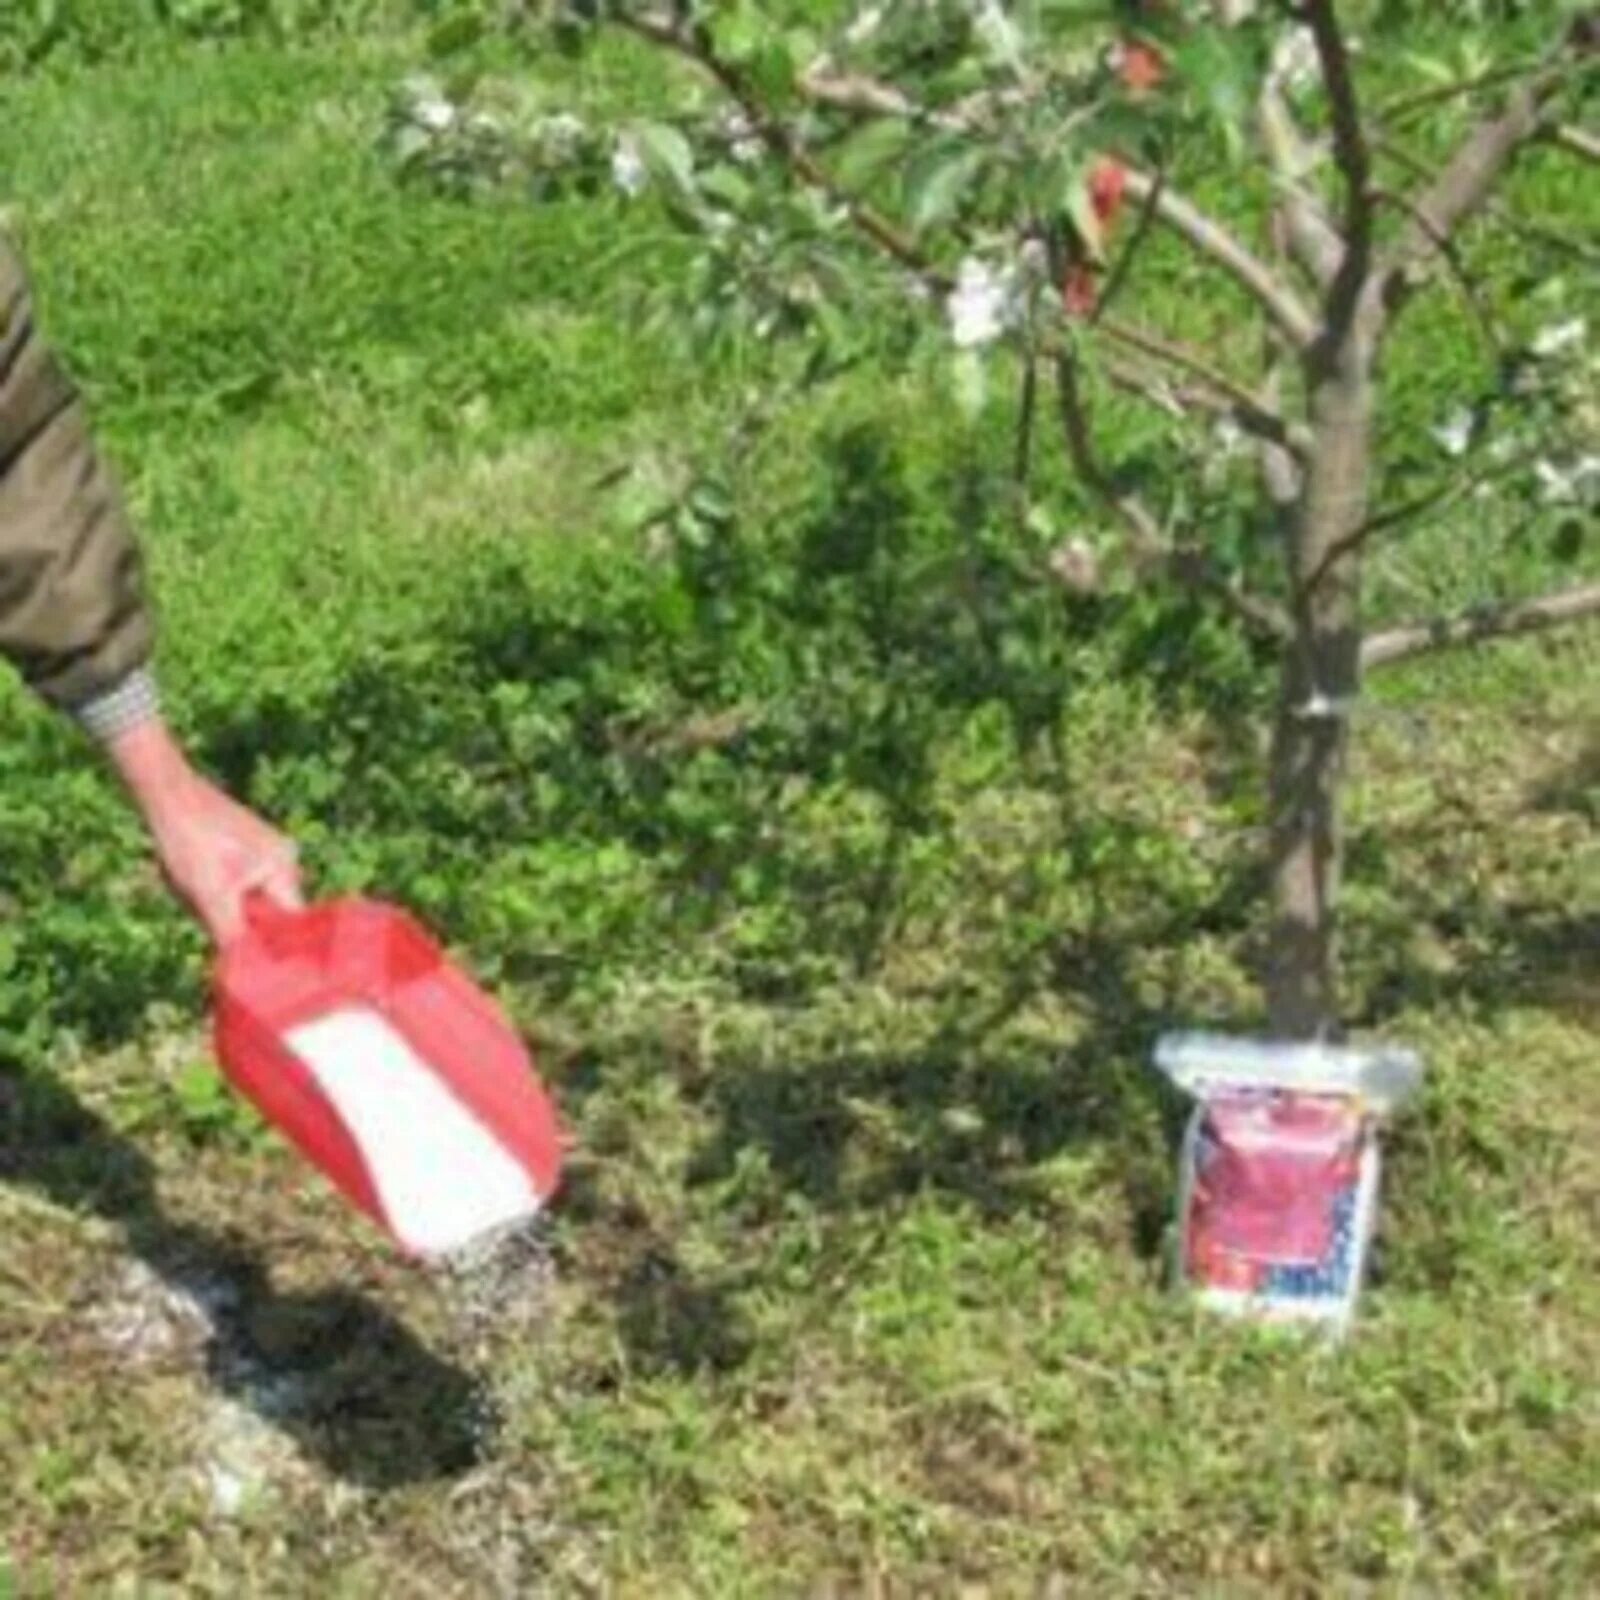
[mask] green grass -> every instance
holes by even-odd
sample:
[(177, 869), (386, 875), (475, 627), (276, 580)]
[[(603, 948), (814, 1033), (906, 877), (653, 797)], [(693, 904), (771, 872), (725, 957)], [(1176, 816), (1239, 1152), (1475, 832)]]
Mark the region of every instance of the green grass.
[[(730, 525), (705, 545), (635, 533), (596, 482), (632, 458), (668, 482), (722, 435), (738, 374), (696, 366), (628, 318), (630, 222), (609, 202), (458, 204), (397, 187), (372, 148), (387, 91), (420, 41), (378, 33), (308, 46), (171, 47), (10, 84), (7, 185), (50, 324), (84, 381), (149, 537), (172, 710), (209, 763), (303, 836), (319, 887), (370, 887), (417, 905), (487, 975), (529, 1031), (579, 1141), (552, 1235), (554, 1278), (528, 1319), (468, 1327), (443, 1288), (403, 1268), (206, 1077), (201, 950), (153, 884), (132, 822), (71, 738), (11, 689), (0, 706), (6, 924), (0, 935), (0, 1464), (10, 1491), (3, 1540), (18, 1593), (149, 1594), (1434, 1593), (1589, 1594), (1600, 1581), (1597, 1238), (1600, 1122), (1595, 637), (1520, 643), (1388, 679), (1363, 719), (1351, 818), (1350, 1017), (1427, 1055), (1428, 1092), (1391, 1141), (1381, 1272), (1356, 1339), (1330, 1354), (1193, 1319), (1162, 1291), (1177, 1116), (1146, 1066), (1154, 1035), (1172, 1023), (1251, 1024), (1259, 753), (1237, 721), (1262, 692), (1236, 644), (1209, 619), (1114, 596), (1069, 605), (1034, 578), (1041, 554), (998, 508), (1003, 411), (975, 439), (916, 381), (867, 376), (798, 411), (739, 466)], [(127, 1355), (103, 1335), (132, 1255), (234, 1284), (223, 1348)], [(230, 1410), (287, 1372), (309, 1387), (273, 1424), (261, 1485), (232, 1516), (216, 1511), (202, 1473)], [(1550, 581), (1565, 569), (1534, 539), (1489, 571), (1444, 559), (1449, 527), (1383, 572), (1385, 606)], [(1417, 321), (1397, 372), (1399, 415), (1427, 421), (1460, 339), (1444, 318)], [(491, 1393), (499, 1423), (474, 1460), (475, 1387)], [(635, 93), (602, 61), (584, 93)]]

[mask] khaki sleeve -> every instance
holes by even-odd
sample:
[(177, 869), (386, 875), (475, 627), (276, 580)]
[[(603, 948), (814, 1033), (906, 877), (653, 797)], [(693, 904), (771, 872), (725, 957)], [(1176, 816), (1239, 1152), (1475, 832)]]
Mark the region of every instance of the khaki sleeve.
[(26, 273), (13, 247), (0, 235), (0, 651), (48, 701), (72, 710), (105, 697), (148, 664), (153, 638), (152, 618), (145, 599), (141, 559), (114, 479), (95, 451), (83, 405), (66, 373), (38, 335)]

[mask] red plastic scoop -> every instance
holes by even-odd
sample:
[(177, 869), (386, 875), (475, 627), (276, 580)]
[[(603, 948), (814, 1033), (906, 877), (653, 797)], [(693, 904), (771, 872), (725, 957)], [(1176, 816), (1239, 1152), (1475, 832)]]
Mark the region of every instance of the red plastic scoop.
[(558, 1186), (562, 1147), (560, 1128), (523, 1044), (498, 1008), (407, 915), (391, 906), (355, 898), (329, 902), (301, 911), (283, 910), (258, 897), (252, 904), (246, 930), (219, 956), (214, 979), (216, 1052), (228, 1078), (334, 1183), (414, 1256), (439, 1256), (538, 1210)]

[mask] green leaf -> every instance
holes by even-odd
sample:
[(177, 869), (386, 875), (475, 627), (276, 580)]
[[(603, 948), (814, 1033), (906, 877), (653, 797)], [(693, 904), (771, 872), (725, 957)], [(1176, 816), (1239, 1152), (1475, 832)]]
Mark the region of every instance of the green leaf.
[(741, 212), (749, 205), (754, 191), (750, 180), (733, 165), (722, 163), (701, 174), (698, 179), (699, 190), (704, 196), (731, 211)]
[(695, 192), (694, 157), (689, 141), (678, 129), (663, 123), (646, 123), (636, 127), (633, 131), (641, 155), (653, 174), (667, 180), (686, 196)]
[(947, 220), (959, 210), (962, 202), (976, 186), (989, 160), (989, 151), (983, 147), (962, 145), (953, 149), (946, 143), (913, 163), (907, 174), (906, 202), (910, 223), (914, 230), (921, 232)]
[(982, 354), (976, 350), (964, 350), (957, 353), (952, 363), (951, 374), (955, 402), (963, 418), (969, 422), (974, 421), (982, 412), (987, 396), (987, 376)]
[(868, 184), (888, 166), (903, 159), (911, 145), (913, 129), (905, 119), (884, 117), (868, 121), (850, 135), (840, 147), (835, 160), (835, 170), (841, 181), (851, 188), (859, 188)]
[(713, 25), (712, 36), (716, 54), (730, 64), (742, 66), (747, 64), (764, 45), (771, 26), (762, 15), (758, 6), (741, 1), (725, 8)]
[(1585, 541), (1585, 530), (1583, 522), (1578, 517), (1569, 517), (1560, 524), (1552, 541), (1551, 552), (1554, 559), (1567, 564), (1575, 563), (1582, 554)]
[(1090, 262), (1099, 265), (1105, 263), (1104, 238), (1101, 223), (1094, 210), (1090, 196), (1085, 172), (1080, 166), (1067, 186), (1063, 199), (1066, 212)]
[(1196, 97), (1203, 111), (1222, 133), (1231, 162), (1240, 161), (1247, 147), (1246, 131), (1251, 114), (1254, 88), (1259, 72), (1257, 43), (1250, 30), (1202, 28), (1189, 35), (1178, 49), (1174, 65), (1176, 78)]
[(1405, 54), (1403, 59), (1412, 71), (1436, 85), (1448, 85), (1454, 81), (1455, 73), (1451, 66), (1439, 57), (1414, 52)]
[(487, 30), (486, 20), (480, 12), (469, 8), (463, 8), (449, 14), (430, 29), (427, 39), (428, 54), (436, 60), (469, 48), (483, 38)]
[(786, 39), (778, 38), (769, 42), (753, 53), (748, 62), (746, 70), (751, 83), (772, 110), (783, 110), (793, 101), (798, 68), (796, 59)]

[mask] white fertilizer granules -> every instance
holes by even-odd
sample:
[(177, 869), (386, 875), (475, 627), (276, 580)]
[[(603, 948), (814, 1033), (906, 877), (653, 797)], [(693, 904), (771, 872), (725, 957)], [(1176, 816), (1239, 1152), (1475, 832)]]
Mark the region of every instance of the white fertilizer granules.
[(541, 1200), (530, 1176), (380, 1014), (365, 1008), (344, 1008), (290, 1031), (286, 1042), (312, 1073), (361, 1152), (389, 1225), (401, 1242), (424, 1257), (453, 1253), (476, 1238), (537, 1212)]

